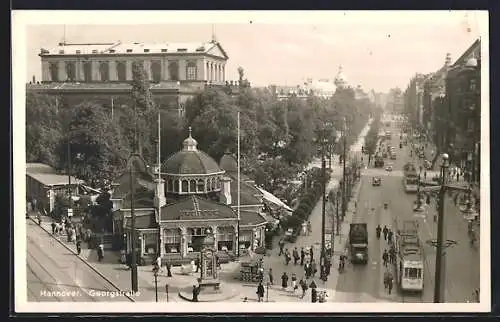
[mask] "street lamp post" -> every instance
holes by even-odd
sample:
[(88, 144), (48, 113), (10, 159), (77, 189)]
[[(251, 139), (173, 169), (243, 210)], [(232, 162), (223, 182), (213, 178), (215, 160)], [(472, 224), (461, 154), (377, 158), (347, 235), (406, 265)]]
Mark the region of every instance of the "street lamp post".
[(133, 159), (138, 156), (133, 155), (129, 160), (130, 182), (130, 201), (131, 223), (131, 231), (130, 235), (131, 239), (131, 281), (132, 291), (137, 293), (138, 289), (138, 279), (136, 245), (136, 232), (135, 228), (136, 224), (136, 219), (134, 205), (135, 194), (135, 190), (134, 179), (135, 181), (134, 172), (134, 168)]
[(153, 270), (154, 277), (155, 289), (155, 301), (158, 302), (158, 277), (159, 267), (155, 266)]
[(443, 247), (444, 241), (444, 200), (445, 196), (446, 188), (445, 182), (448, 165), (448, 155), (443, 153), (443, 162), (441, 166), (441, 186), (439, 192), (438, 216), (437, 231), (437, 241), (435, 273), (434, 298), (434, 303), (443, 303), (444, 301), (443, 297), (444, 293), (444, 280), (445, 275), (444, 264)]

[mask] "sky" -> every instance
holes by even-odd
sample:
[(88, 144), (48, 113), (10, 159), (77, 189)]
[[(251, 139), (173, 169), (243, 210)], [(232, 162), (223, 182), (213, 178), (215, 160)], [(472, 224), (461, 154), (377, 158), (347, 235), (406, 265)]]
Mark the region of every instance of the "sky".
[(480, 36), (488, 37), (487, 22), (479, 11), (448, 11), (434, 12), (416, 11), (328, 12), (208, 12), (204, 13), (196, 12), (142, 12), (138, 13), (122, 12), (67, 12), (39, 13), (35, 11), (26, 15), (14, 16), (14, 23), (21, 31), (17, 40), (25, 39), (26, 63), (26, 80), (41, 79), (40, 48), (54, 47), (65, 38), (67, 42), (139, 42), (154, 43), (197, 42), (210, 41), (213, 32), (217, 39), (228, 54), (229, 58), (226, 68), (226, 80), (238, 79), (237, 67), (242, 66), (252, 86), (266, 86), (272, 84), (292, 86), (303, 82), (304, 78), (323, 79), (334, 79), (340, 64), (348, 81), (353, 86), (361, 85), (365, 90), (373, 89), (378, 92), (385, 92), (394, 87), (405, 88), (413, 75), (418, 72), (425, 73), (436, 71), (444, 64), (446, 53), (450, 52), (453, 62)]

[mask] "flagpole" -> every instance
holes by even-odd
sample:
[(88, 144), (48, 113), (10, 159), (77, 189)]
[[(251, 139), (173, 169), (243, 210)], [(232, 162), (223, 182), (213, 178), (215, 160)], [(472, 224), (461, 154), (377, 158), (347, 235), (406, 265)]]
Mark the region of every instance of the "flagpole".
[(239, 258), (240, 254), (240, 247), (239, 243), (240, 235), (240, 113), (238, 110), (237, 119), (237, 166), (238, 170), (237, 175), (237, 207), (237, 214), (238, 218), (237, 229), (237, 255)]
[[(161, 184), (161, 129), (161, 121), (160, 110), (158, 107), (158, 115), (157, 120), (158, 124), (157, 135), (158, 144), (157, 149), (157, 162), (158, 180), (158, 184)], [(161, 250), (162, 243), (161, 232), (160, 217), (161, 219), (161, 206), (160, 199), (158, 199), (158, 207), (157, 211), (158, 215), (157, 221), (158, 225), (158, 248), (157, 253), (160, 258), (162, 253)], [(159, 198), (159, 196), (156, 197)]]

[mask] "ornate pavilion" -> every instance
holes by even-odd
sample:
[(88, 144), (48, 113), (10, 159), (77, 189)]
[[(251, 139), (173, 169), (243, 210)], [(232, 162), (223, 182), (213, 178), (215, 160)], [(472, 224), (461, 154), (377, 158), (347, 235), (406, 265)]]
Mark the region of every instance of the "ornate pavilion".
[(161, 180), (149, 172), (144, 160), (137, 156), (130, 165), (134, 168), (133, 181), (131, 171), (124, 172), (116, 181), (112, 190), (112, 200), (114, 204), (114, 233), (116, 237), (122, 238), (127, 252), (131, 251), (132, 243), (129, 237), (131, 232), (130, 191), (134, 187), (134, 210), (136, 217), (136, 246), (143, 256), (156, 256), (159, 244), (162, 258), (173, 263), (185, 262), (196, 258), (201, 250), (201, 242), (208, 227), (214, 232), (214, 247), (219, 253), (220, 258), (236, 256), (238, 244), (241, 249), (253, 249), (264, 245), (265, 228), (268, 218), (264, 210), (265, 197), (252, 180), (241, 174), (240, 195), (240, 232), (238, 237), (238, 214), (237, 163), (234, 157), (227, 152), (218, 163), (206, 153), (197, 149), (197, 142), (191, 135), (191, 130), (188, 137), (184, 140), (182, 149), (168, 158), (161, 166)]

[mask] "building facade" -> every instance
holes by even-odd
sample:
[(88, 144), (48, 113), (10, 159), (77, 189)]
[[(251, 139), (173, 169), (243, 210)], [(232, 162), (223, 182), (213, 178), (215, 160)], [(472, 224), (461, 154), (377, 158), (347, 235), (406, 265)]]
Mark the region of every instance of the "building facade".
[(480, 158), (481, 106), (481, 57), (480, 40), (478, 39), (451, 67), (447, 75), (446, 82), (446, 92), (448, 121), (445, 135), (447, 144), (451, 147), (450, 151), (454, 158), (456, 163), (466, 170), (468, 179), (474, 182), (479, 182)]
[(48, 49), (41, 49), (40, 54), (42, 69), (42, 82), (27, 84), (27, 91), (63, 96), (71, 100), (77, 101), (91, 98), (109, 106), (120, 107), (129, 96), (133, 74), (132, 67), (134, 63), (140, 63), (144, 68), (147, 78), (151, 84), (151, 91), (159, 106), (164, 108), (181, 110), (184, 102), (208, 85), (226, 85), (226, 63), (229, 58), (219, 42), (215, 40), (208, 42), (178, 44), (174, 43), (169, 44), (123, 43), (119, 42), (109, 43), (73, 44), (61, 43), (56, 47)]

